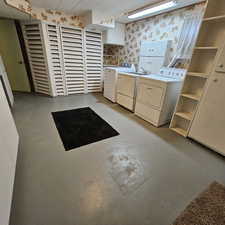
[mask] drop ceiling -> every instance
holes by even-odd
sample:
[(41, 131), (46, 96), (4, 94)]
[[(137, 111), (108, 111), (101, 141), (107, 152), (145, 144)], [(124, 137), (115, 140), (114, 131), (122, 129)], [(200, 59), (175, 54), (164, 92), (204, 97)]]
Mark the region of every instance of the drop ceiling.
[[(117, 21), (125, 23), (129, 22), (134, 21), (129, 19), (125, 16), (121, 16), (121, 14), (135, 10), (144, 6), (161, 2), (163, 2), (166, 0), (37, 0), (30, 0), (31, 5), (41, 8), (52, 9), (62, 11), (76, 15), (82, 15), (86, 12), (90, 10), (94, 10), (100, 14), (102, 18), (108, 18), (115, 17)], [(177, 0), (178, 4), (176, 8), (180, 8), (187, 5), (198, 2), (204, 0)], [(169, 10), (165, 10), (165, 12), (167, 11)]]
[[(143, 7), (147, 5), (157, 3), (163, 1), (161, 0), (105, 0), (30, 0), (32, 6), (40, 8), (50, 9), (62, 11), (76, 15), (81, 15), (85, 13), (90, 10), (94, 10), (100, 13), (103, 18), (116, 17), (118, 21), (126, 23), (131, 21), (125, 16), (121, 17), (121, 14)], [(29, 15), (6, 5), (4, 0), (0, 0), (0, 17), (3, 17), (17, 19), (30, 19)], [(178, 2), (197, 2), (203, 0), (178, 0)]]
[(162, 1), (163, 0), (37, 0), (31, 0), (31, 4), (36, 7), (45, 8), (63, 11), (70, 13), (76, 14), (77, 15), (81, 15), (87, 11), (90, 10), (95, 10), (99, 12), (103, 13), (109, 16), (109, 17), (112, 16), (119, 15), (122, 13), (144, 6), (148, 4), (154, 3)]

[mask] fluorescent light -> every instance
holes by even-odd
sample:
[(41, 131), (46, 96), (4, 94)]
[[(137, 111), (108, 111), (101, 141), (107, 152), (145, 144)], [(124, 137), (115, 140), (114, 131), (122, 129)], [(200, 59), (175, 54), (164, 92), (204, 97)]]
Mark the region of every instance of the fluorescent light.
[(132, 14), (128, 16), (129, 19), (133, 19), (147, 15), (152, 14), (156, 12), (162, 11), (163, 10), (168, 9), (172, 7), (176, 6), (176, 2), (175, 1), (171, 1), (151, 8), (145, 9), (139, 12)]

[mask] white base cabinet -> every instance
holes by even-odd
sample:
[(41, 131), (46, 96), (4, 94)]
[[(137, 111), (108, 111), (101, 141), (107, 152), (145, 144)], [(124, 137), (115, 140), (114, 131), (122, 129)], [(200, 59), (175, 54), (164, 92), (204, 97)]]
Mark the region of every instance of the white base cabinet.
[(145, 120), (157, 127), (161, 126), (168, 123), (171, 120), (178, 96), (181, 89), (182, 81), (166, 82), (156, 80), (144, 77), (138, 77), (137, 80), (137, 93), (135, 110), (135, 114)]
[(104, 97), (108, 99), (114, 103), (116, 102), (117, 96), (117, 91), (116, 93), (117, 85), (117, 76), (118, 78), (117, 72), (116, 70), (108, 69), (106, 68), (104, 71), (104, 91), (103, 93)]
[(136, 76), (129, 75), (123, 74), (119, 73), (121, 74), (118, 74), (117, 89), (117, 103), (126, 108), (132, 111), (134, 110), (136, 90)]

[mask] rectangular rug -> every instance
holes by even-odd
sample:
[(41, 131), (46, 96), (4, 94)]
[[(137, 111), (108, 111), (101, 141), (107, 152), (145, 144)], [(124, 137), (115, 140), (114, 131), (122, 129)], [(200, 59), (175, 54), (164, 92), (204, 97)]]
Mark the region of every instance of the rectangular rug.
[(51, 112), (60, 136), (66, 151), (85, 145), (89, 144), (105, 139), (116, 136), (120, 134), (113, 128), (104, 120), (99, 116), (90, 108), (86, 107), (87, 108), (82, 108), (71, 110), (55, 112)]
[(190, 204), (181, 214), (176, 220), (173, 224), (174, 225), (225, 225), (225, 186), (222, 185), (216, 182), (213, 182), (208, 188), (193, 201)]

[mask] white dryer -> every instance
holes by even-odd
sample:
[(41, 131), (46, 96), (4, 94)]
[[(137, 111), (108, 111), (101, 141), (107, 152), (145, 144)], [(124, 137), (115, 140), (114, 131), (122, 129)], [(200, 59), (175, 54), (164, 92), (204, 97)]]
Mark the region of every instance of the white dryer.
[(121, 72), (135, 72), (135, 69), (131, 67), (105, 67), (104, 70), (104, 97), (115, 103), (117, 99), (117, 83), (118, 73)]
[(182, 69), (170, 68), (165, 68), (161, 68), (161, 69), (159, 74), (151, 74), (146, 76), (142, 76), (138, 77), (137, 86), (137, 93), (135, 109), (135, 114), (145, 120), (151, 123), (157, 127), (161, 126), (167, 123), (171, 120), (172, 116), (179, 94), (182, 87), (183, 80), (187, 70)]

